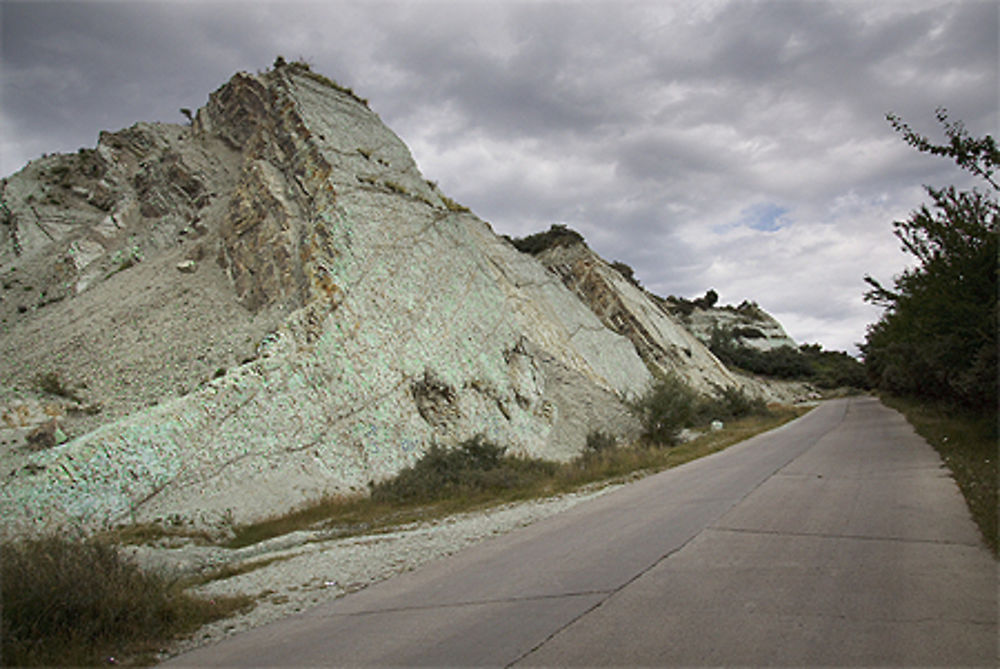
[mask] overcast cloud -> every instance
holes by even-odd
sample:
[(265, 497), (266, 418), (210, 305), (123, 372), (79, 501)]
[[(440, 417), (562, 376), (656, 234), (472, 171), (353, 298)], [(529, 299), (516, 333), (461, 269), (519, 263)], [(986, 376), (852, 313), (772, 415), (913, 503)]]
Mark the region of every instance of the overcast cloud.
[(0, 80), (0, 173), (8, 175), (42, 154), (95, 146), (98, 131), (119, 129), (140, 120), (182, 122), (179, 107), (198, 107), (237, 70), (264, 70), (277, 54), (309, 61), (314, 69), (356, 90), (409, 146), (425, 176), (505, 234), (521, 236), (561, 222), (579, 230), (602, 257), (629, 263), (645, 286), (659, 294), (695, 297), (714, 287), (725, 304), (753, 299), (780, 319), (796, 340), (852, 352), (879, 311), (861, 301), (866, 272), (886, 282), (907, 264), (890, 226), (926, 200), (922, 185), (968, 184), (954, 165), (907, 148), (884, 119), (895, 111), (918, 130), (940, 138), (933, 110), (943, 105), (975, 135), (998, 133), (998, 2), (882, 1), (504, 2), (31, 2), (5, 1), (2, 6), (2, 69)]

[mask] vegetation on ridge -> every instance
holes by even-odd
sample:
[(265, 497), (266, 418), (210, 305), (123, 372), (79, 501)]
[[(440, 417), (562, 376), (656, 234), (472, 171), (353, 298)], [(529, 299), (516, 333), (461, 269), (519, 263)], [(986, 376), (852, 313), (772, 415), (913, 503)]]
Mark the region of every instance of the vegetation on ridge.
[(785, 346), (763, 351), (740, 344), (735, 337), (740, 333), (733, 329), (717, 328), (712, 331), (709, 349), (727, 366), (768, 377), (808, 382), (825, 389), (847, 387), (862, 390), (870, 387), (863, 364), (844, 352), (824, 351), (820, 344), (806, 344), (796, 348)]
[(546, 231), (532, 234), (522, 238), (514, 238), (506, 237), (519, 251), (533, 255), (537, 255), (548, 249), (563, 246), (570, 246), (577, 243), (585, 244), (585, 240), (581, 234), (561, 224), (554, 224)]
[(300, 58), (299, 60), (288, 62), (279, 54), (272, 65), (275, 71), (286, 68), (290, 71), (307, 77), (347, 95), (367, 107), (369, 106), (369, 100), (361, 97), (350, 88), (346, 87), (327, 77), (312, 70), (311, 64)]

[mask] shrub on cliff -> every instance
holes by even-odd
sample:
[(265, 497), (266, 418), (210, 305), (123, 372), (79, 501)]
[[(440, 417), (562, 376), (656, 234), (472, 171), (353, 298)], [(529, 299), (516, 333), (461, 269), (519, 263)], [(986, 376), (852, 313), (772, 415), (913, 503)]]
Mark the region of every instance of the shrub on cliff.
[(720, 389), (718, 396), (705, 401), (699, 412), (705, 421), (718, 420), (730, 420), (755, 415), (768, 415), (770, 412), (765, 402), (762, 398), (750, 396), (740, 388), (733, 386)]
[(609, 265), (627, 280), (638, 288), (642, 288), (640, 281), (635, 276), (633, 268), (621, 261), (614, 261)]

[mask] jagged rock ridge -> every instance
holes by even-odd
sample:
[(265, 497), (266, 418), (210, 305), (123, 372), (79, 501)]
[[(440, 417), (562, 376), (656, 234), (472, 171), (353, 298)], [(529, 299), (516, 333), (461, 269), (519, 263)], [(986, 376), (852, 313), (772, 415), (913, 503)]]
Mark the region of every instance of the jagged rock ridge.
[(722, 306), (706, 303), (704, 299), (691, 301), (667, 298), (666, 306), (698, 339), (707, 345), (711, 342), (713, 332), (717, 330), (723, 331), (732, 338), (736, 345), (762, 351), (769, 351), (786, 346), (796, 350), (799, 346), (786, 331), (779, 321), (759, 307), (756, 303), (745, 301), (737, 306), (726, 305)]
[[(73, 524), (88, 528), (127, 522), (189, 523), (209, 527), (260, 519), (328, 494), (354, 494), (416, 460), (432, 443), (452, 444), (481, 433), (519, 453), (564, 460), (578, 453), (591, 429), (629, 436), (638, 428), (625, 403), (650, 383), (649, 362), (678, 369), (701, 388), (728, 382), (726, 371), (693, 337), (681, 344), (704, 368), (690, 369), (647, 335), (653, 321), (608, 328), (608, 314), (589, 308), (564, 283), (573, 283), (495, 235), (487, 224), (449, 200), (419, 173), (407, 148), (358, 97), (299, 65), (287, 65), (262, 74), (238, 74), (212, 95), (190, 125), (140, 124), (116, 133), (102, 133), (96, 150), (38, 160), (3, 182), (4, 223), (0, 230), (2, 412), (0, 509), (6, 533)], [(56, 417), (69, 442), (34, 452), (25, 440), (33, 426)], [(38, 374), (56, 375), (63, 387), (43, 394), (37, 386)], [(636, 298), (614, 281), (607, 288), (630, 305)]]

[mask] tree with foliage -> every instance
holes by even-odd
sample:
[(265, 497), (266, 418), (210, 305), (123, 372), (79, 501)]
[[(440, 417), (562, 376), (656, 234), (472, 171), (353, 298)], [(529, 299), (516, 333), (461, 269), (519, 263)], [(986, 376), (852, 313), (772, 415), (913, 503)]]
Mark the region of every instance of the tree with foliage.
[(698, 308), (705, 309), (710, 309), (714, 307), (718, 301), (719, 297), (717, 292), (713, 289), (709, 289), (703, 297), (693, 302)]
[(936, 117), (943, 126), (948, 142), (937, 145), (914, 131), (895, 114), (886, 117), (905, 141), (919, 151), (951, 158), (959, 167), (985, 180), (988, 192), (957, 190), (953, 185), (942, 189), (924, 186), (932, 202), (911, 213), (909, 219), (893, 223), (895, 236), (918, 262), (895, 279), (891, 290), (868, 275), (864, 279), (872, 288), (865, 295), (865, 300), (886, 308), (880, 320), (869, 328), (862, 348), (869, 377), (877, 387), (898, 394), (952, 403), (981, 411), (997, 411), (997, 283), (998, 223), (1000, 211), (996, 195), (1000, 188), (993, 176), (1000, 165), (1000, 152), (993, 137), (971, 138), (962, 123), (950, 121), (946, 110), (938, 108)]

